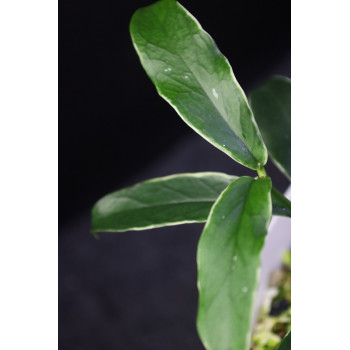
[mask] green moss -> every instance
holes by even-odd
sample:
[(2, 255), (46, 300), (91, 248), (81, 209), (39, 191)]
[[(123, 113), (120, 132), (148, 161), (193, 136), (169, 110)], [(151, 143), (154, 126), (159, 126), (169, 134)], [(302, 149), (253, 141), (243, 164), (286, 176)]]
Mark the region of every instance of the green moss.
[(265, 302), (260, 314), (259, 319), (254, 331), (252, 339), (252, 350), (273, 350), (277, 349), (281, 341), (291, 328), (291, 263), (290, 252), (287, 252), (283, 258), (283, 269), (272, 274), (270, 281), (270, 287), (268, 293), (267, 293), (271, 298)]

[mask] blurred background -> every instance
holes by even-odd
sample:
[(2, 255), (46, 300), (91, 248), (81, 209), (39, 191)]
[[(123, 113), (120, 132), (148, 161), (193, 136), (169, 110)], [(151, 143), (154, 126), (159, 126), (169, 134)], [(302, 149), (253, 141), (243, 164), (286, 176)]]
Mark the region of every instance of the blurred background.
[[(184, 172), (219, 171), (237, 175), (255, 175), (206, 142), (184, 123), (170, 106), (160, 97), (141, 66), (129, 36), (129, 22), (134, 10), (154, 2), (133, 0), (123, 1), (59, 0), (59, 238), (59, 349), (136, 349), (203, 349), (196, 332), (195, 323), (197, 303), (196, 272), (196, 246), (203, 225), (184, 225), (146, 231), (111, 234), (101, 234), (101, 240), (95, 240), (89, 232), (91, 207), (104, 194), (149, 178)], [(182, 4), (196, 17), (230, 62), (237, 79), (246, 93), (261, 84), (273, 73), (290, 77), (290, 2), (265, 0), (237, 1), (184, 1)], [(289, 183), (269, 162), (266, 168), (276, 187), (283, 192)]]

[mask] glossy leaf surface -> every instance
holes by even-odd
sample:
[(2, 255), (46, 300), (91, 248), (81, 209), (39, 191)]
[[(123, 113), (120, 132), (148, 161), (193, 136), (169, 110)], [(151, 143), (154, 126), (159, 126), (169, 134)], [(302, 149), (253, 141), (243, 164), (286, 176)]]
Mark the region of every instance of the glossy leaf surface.
[(271, 218), (271, 178), (260, 178), (256, 180), (249, 177), (242, 177), (230, 184), (220, 196), (213, 207), (199, 242), (197, 257), (198, 269), (199, 305), (197, 320), (197, 326), (202, 342), (207, 350), (245, 350), (249, 349), (253, 301), (257, 288), (260, 265), (260, 254)]
[[(131, 230), (140, 230), (163, 226), (206, 221), (212, 206), (220, 194), (231, 182), (235, 181), (238, 177), (220, 173), (205, 172), (190, 174), (181, 174), (158, 178), (142, 182), (130, 187), (109, 194), (99, 200), (95, 205), (92, 212), (92, 232), (117, 232)], [(276, 190), (272, 189), (273, 215), (290, 216), (290, 201)]]
[(270, 156), (273, 161), (290, 180), (291, 176), (291, 84), (289, 79), (281, 77), (273, 77), (266, 82), (263, 86), (253, 91), (250, 95), (250, 104), (267, 148)]
[(206, 172), (207, 173), (186, 174), (182, 174), (153, 179), (135, 185), (110, 194), (104, 197), (95, 204), (92, 213), (92, 232), (138, 230), (152, 228), (162, 226), (196, 222), (202, 222), (206, 221), (211, 207), (219, 195), (236, 177), (223, 174)]
[(235, 78), (227, 60), (221, 53), (212, 39), (201, 27), (195, 18), (176, 1), (164, 0), (147, 7), (137, 10), (131, 21), (130, 30), (133, 42), (144, 68), (156, 87), (159, 94), (169, 102), (187, 124), (208, 141), (238, 162), (252, 169), (257, 169), (267, 161), (267, 151), (260, 134), (244, 93)]
[(291, 350), (291, 331), (289, 331), (285, 337), (283, 339), (278, 350)]

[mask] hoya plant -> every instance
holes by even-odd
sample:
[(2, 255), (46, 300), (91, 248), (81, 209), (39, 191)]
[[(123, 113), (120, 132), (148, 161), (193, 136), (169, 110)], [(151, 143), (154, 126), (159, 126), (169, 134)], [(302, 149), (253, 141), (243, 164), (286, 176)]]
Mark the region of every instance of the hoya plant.
[[(142, 65), (159, 93), (177, 112), (186, 123), (211, 144), (242, 165), (257, 172), (257, 177), (241, 176), (211, 172), (178, 174), (148, 180), (107, 195), (97, 202), (92, 211), (92, 233), (149, 229), (163, 226), (206, 222), (199, 241), (197, 253), (199, 301), (197, 319), (198, 334), (206, 350), (247, 350), (250, 346), (252, 326), (252, 312), (259, 279), (260, 257), (272, 215), (291, 216), (291, 203), (274, 187), (264, 167), (269, 157), (290, 180), (290, 82), (287, 78), (273, 77), (265, 85), (251, 93), (249, 101), (236, 79), (228, 61), (219, 50), (212, 38), (202, 28), (196, 19), (175, 0), (163, 0), (136, 11), (131, 20), (130, 29), (132, 40)], [(290, 342), (289, 335), (282, 345), (285, 350)]]

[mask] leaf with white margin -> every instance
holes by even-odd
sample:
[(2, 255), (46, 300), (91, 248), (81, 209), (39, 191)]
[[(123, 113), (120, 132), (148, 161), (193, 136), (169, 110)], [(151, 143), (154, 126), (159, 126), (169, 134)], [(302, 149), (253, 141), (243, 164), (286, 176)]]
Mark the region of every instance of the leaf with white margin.
[[(120, 232), (130, 230), (142, 230), (165, 226), (189, 223), (200, 223), (206, 221), (212, 206), (224, 189), (239, 177), (221, 173), (209, 172), (180, 174), (151, 179), (109, 194), (100, 199), (95, 205), (92, 211), (92, 232)], [(273, 188), (272, 194), (273, 208), (273, 215), (290, 216), (290, 201)]]
[(205, 222), (213, 204), (222, 191), (233, 181), (237, 179), (237, 177), (215, 172), (203, 172), (205, 173), (180, 174), (153, 179), (142, 182), (135, 185), (112, 193), (105, 196), (96, 203), (92, 211), (92, 232), (115, 232), (131, 230), (141, 230), (164, 226), (188, 223)]
[(207, 350), (249, 350), (251, 335), (251, 322), (254, 299), (257, 290), (260, 267), (260, 254), (267, 234), (270, 221), (272, 208), (271, 197), (271, 181), (268, 177), (256, 179), (248, 177), (241, 177), (228, 186), (222, 193), (214, 205), (211, 211), (199, 242), (197, 255), (198, 273), (199, 305), (197, 319), (197, 327), (201, 340)]
[(169, 0), (164, 0), (138, 10), (133, 15), (130, 25), (132, 40), (144, 68), (156, 87), (158, 92), (178, 113), (183, 120), (206, 140), (238, 162), (252, 169), (257, 169), (265, 164), (267, 160), (267, 151), (244, 93), (233, 75), (232, 69), (224, 55), (220, 52), (212, 38), (204, 31), (198, 22), (188, 11), (175, 1)]
[(289, 331), (284, 338), (283, 338), (281, 343), (278, 349), (279, 350), (291, 350), (291, 331)]
[(285, 176), (290, 180), (291, 178), (291, 83), (290, 79), (285, 77), (276, 76), (271, 78), (262, 86), (252, 91), (249, 98), (251, 107), (268, 150), (269, 155), (272, 160)]

